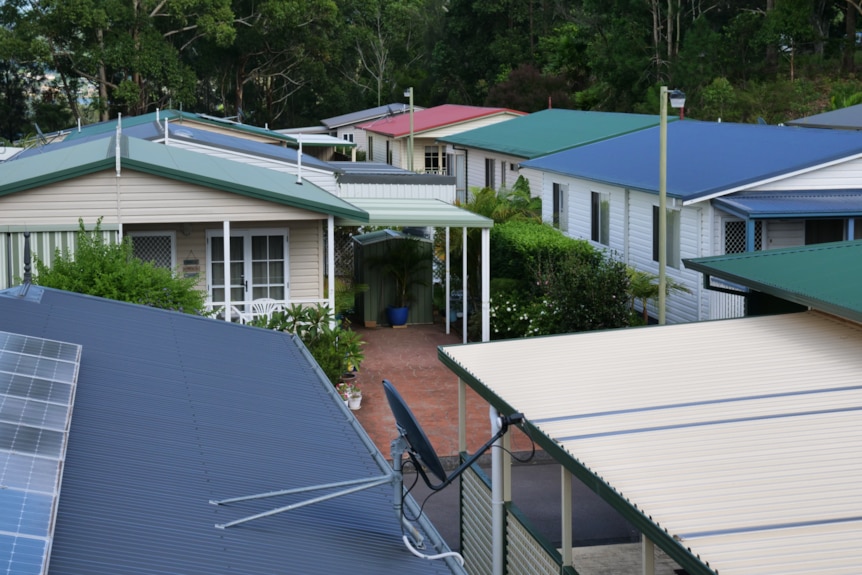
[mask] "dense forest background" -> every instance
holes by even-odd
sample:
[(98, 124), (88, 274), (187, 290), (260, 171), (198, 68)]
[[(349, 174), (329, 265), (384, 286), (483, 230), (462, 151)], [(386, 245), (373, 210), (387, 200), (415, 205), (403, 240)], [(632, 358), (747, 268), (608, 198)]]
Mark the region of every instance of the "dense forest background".
[(37, 123), (44, 132), (125, 114), (135, 115), (166, 107), (238, 118), (247, 123), (274, 129), (319, 124), (320, 119), (403, 99), (404, 88), (414, 86), (415, 103), (426, 107), (446, 103), (503, 106), (530, 112), (549, 107), (628, 112), (657, 113), (659, 85), (687, 92), (686, 116), (707, 120), (775, 123), (862, 102), (862, 84), (857, 77), (857, 52), (862, 50), (862, 35), (855, 32), (860, 0), (0, 0), (0, 137), (12, 141), (32, 135)]

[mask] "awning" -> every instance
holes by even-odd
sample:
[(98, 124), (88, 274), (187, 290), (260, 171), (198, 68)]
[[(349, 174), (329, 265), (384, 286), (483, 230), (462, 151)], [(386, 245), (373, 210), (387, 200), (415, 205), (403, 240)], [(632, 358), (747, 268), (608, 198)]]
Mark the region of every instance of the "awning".
[(343, 226), (358, 226), (362, 225), (379, 226), (412, 226), (489, 228), (493, 227), (493, 220), (440, 200), (432, 199), (395, 199), (363, 198), (343, 198), (350, 204), (368, 213), (369, 220), (364, 222), (347, 218), (336, 217), (335, 224)]
[(806, 218), (851, 217), (862, 216), (862, 190), (818, 190), (810, 191), (744, 192), (713, 199), (713, 206), (744, 219), (783, 219)]
[(862, 365), (862, 329), (856, 324), (813, 312), (631, 329), (610, 330), (439, 347), (438, 358), (502, 413), (523, 412), (536, 442), (574, 475), (594, 490), (692, 575), (762, 575), (782, 573), (857, 573), (862, 562), (862, 526), (860, 472), (862, 389), (858, 383)]

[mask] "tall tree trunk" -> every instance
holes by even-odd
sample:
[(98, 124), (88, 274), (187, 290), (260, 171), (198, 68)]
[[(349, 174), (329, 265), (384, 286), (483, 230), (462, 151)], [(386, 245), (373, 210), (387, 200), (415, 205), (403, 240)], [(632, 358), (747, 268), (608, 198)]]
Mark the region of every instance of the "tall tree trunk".
[[(775, 69), (777, 66), (778, 56), (777, 47), (772, 44), (767, 45), (765, 59), (768, 68)], [(766, 0), (766, 12), (768, 17), (769, 13), (775, 9), (775, 0)]]
[(848, 2), (845, 9), (845, 32), (846, 36), (844, 50), (842, 54), (842, 60), (841, 71), (843, 75), (855, 74), (856, 29), (857, 11), (852, 4)]
[[(104, 122), (110, 120), (108, 108), (107, 78), (104, 61), (100, 59), (99, 66), (99, 93), (101, 102), (100, 103), (100, 120)], [(104, 52), (104, 43), (103, 30), (98, 28), (97, 33), (97, 38), (101, 52)]]

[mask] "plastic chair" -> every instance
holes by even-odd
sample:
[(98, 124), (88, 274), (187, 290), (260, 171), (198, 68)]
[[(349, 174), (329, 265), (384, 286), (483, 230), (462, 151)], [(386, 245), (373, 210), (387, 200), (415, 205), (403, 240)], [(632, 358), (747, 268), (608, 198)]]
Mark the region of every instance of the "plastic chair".
[(252, 307), (252, 317), (257, 318), (265, 316), (269, 317), (275, 312), (281, 310), (281, 305), (277, 300), (270, 298), (259, 298), (252, 301), (251, 305)]

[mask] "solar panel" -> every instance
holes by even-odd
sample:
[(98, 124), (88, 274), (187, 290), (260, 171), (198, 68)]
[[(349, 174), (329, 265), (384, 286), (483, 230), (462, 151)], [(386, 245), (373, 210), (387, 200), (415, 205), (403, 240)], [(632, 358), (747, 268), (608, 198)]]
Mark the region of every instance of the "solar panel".
[(46, 573), (52, 539), (81, 352), (79, 345), (14, 334), (0, 331), (0, 573), (20, 575), (41, 575)]

